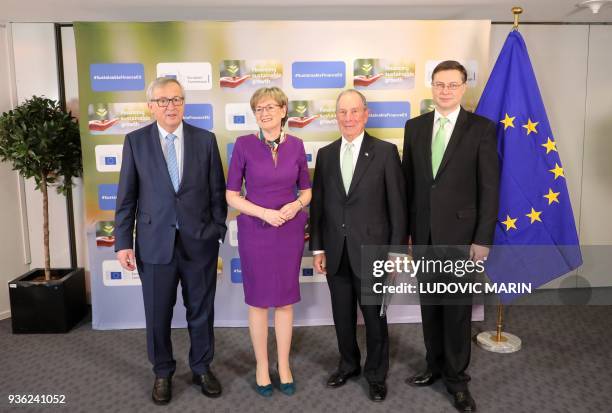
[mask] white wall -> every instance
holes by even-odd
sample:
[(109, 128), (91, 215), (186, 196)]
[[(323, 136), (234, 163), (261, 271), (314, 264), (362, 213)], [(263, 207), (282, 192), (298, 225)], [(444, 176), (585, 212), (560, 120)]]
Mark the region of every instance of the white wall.
[[(56, 61), (54, 25), (50, 23), (12, 23), (12, 29), (18, 104), (34, 95), (43, 95), (49, 98), (58, 99), (58, 78)], [(51, 266), (56, 267), (70, 267), (70, 259), (66, 205), (65, 197), (56, 193), (52, 187), (49, 191), (50, 234), (50, 244)], [(34, 180), (27, 180), (26, 185), (26, 198), (29, 226), (29, 237), (31, 252), (31, 269), (44, 266), (42, 223), (42, 194), (35, 189)], [(80, 181), (78, 186), (74, 188), (75, 222), (77, 237), (77, 253), (79, 266), (83, 266), (85, 253), (81, 190)], [(67, 63), (76, 65), (76, 58), (72, 64), (69, 59)], [(67, 56), (75, 56), (73, 51)]]
[(588, 282), (594, 286), (612, 286), (612, 254), (606, 254), (612, 244), (612, 220), (610, 216), (612, 201), (612, 88), (610, 84), (610, 69), (612, 65), (612, 26), (591, 26), (590, 31), (588, 49), (588, 78), (585, 105), (586, 110), (583, 172), (582, 211), (580, 225), (581, 239), (584, 244), (594, 245), (585, 257), (585, 264), (580, 274), (589, 274)]
[[(22, 233), (18, 175), (13, 171), (8, 163), (0, 163), (0, 198), (1, 202), (0, 219), (2, 226), (0, 233), (0, 288), (0, 320), (10, 316), (10, 305), (7, 284), (10, 280), (27, 271), (28, 267), (25, 261), (25, 256), (23, 248), (23, 238)], [(5, 25), (0, 25), (0, 91), (0, 112), (2, 113), (11, 109), (14, 102), (14, 91), (11, 66), (11, 58), (10, 33)]]

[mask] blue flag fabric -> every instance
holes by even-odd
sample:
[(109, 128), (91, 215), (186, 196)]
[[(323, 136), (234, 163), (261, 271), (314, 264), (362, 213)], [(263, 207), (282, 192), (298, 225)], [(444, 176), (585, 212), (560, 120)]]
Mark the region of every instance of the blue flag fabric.
[[(579, 267), (583, 263), (574, 219), (563, 168), (528, 54), (524, 40), (518, 31), (512, 31), (508, 36), (492, 71), (476, 109), (477, 113), (497, 123), (498, 152), (501, 170), (499, 210), (493, 248), (486, 263), (486, 273), (492, 281), (498, 283), (530, 283), (534, 289)], [(501, 297), (503, 302), (508, 302), (517, 296), (510, 294)]]

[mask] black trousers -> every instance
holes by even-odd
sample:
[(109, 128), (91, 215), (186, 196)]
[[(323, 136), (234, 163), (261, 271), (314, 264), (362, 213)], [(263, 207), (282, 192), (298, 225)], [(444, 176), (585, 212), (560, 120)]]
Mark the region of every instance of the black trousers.
[(148, 357), (153, 366), (153, 371), (157, 377), (171, 377), (176, 370), (176, 362), (173, 356), (171, 337), (171, 324), (174, 306), (176, 302), (178, 282), (181, 283), (183, 300), (186, 310), (186, 316), (191, 344), (189, 355), (189, 364), (193, 373), (202, 374), (206, 372), (213, 358), (214, 352), (214, 300), (216, 289), (216, 271), (219, 245), (217, 241), (211, 242), (210, 254), (205, 257), (189, 257), (183, 246), (184, 241), (177, 230), (175, 241), (173, 258), (169, 264), (149, 264), (137, 260), (138, 269), (142, 284), (146, 323)]
[(428, 367), (432, 372), (441, 374), (448, 390), (452, 392), (465, 391), (470, 377), (465, 372), (469, 364), (471, 352), (471, 321), (472, 305), (421, 305), (421, 311), (424, 340), (427, 353), (426, 358)]
[[(428, 369), (435, 374), (441, 374), (447, 389), (451, 392), (466, 391), (470, 377), (466, 372), (470, 361), (471, 353), (471, 318), (472, 312), (471, 295), (464, 295), (459, 298), (455, 295), (447, 294), (421, 294), (421, 308), (422, 324)], [(459, 258), (457, 254), (452, 253), (447, 257), (435, 248), (426, 248), (425, 256), (429, 259), (443, 260)], [(420, 283), (449, 281), (449, 274), (427, 274), (418, 277)], [(461, 281), (470, 282), (469, 276)], [(450, 276), (451, 281), (458, 281)]]
[(366, 331), (366, 346), (367, 354), (364, 367), (364, 375), (368, 382), (384, 382), (389, 368), (389, 345), (387, 319), (379, 316), (380, 305), (361, 305), (361, 285), (359, 277), (352, 270), (345, 244), (342, 254), (341, 262), (337, 273), (327, 275), (327, 280), (331, 295), (332, 309), (340, 356), (339, 369), (344, 372), (350, 372), (360, 368), (361, 357), (356, 337), (357, 315), (357, 303), (360, 308), (364, 319)]

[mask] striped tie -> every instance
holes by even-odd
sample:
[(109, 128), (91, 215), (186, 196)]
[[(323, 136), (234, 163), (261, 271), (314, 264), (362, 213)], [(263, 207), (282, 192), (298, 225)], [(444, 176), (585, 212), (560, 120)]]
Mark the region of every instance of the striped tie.
[(165, 137), (167, 154), (166, 161), (168, 170), (175, 192), (177, 192), (179, 187), (179, 174), (177, 157), (175, 148), (174, 143), (176, 136), (172, 134), (169, 134)]

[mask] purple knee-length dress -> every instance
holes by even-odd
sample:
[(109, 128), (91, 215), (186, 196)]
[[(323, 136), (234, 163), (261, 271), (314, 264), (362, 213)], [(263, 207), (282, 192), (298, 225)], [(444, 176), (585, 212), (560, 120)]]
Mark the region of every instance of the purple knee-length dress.
[[(258, 307), (278, 307), (295, 303), (300, 301), (299, 272), (304, 246), (304, 236), (307, 214), (301, 210), (293, 219), (278, 227), (274, 227), (257, 217), (240, 214), (237, 218), (239, 251), (246, 304)], [(270, 209), (280, 209), (283, 205), (296, 200), (296, 191), (311, 188), (305, 151), (303, 143), (299, 138), (287, 134), (277, 151), (277, 161), (275, 165), (270, 147), (253, 134), (237, 138), (232, 153), (232, 157), (228, 172), (227, 189), (231, 191), (240, 191), (244, 180), (246, 192), (246, 199), (259, 206)]]

